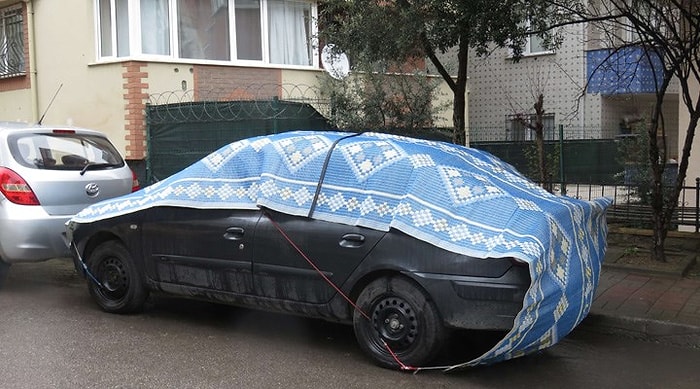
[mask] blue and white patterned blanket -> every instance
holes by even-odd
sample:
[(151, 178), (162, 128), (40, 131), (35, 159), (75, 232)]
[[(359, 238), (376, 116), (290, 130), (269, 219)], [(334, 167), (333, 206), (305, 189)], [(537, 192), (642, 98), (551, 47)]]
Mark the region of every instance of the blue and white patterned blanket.
[(603, 198), (590, 202), (550, 194), (517, 172), (513, 167), (482, 151), (449, 144), (376, 133), (353, 134), (336, 132), (306, 132), (300, 131), (248, 139), (229, 144), (175, 175), (137, 192), (89, 206), (73, 218), (78, 222), (88, 222), (161, 205), (204, 208), (256, 209), (261, 206), (290, 214), (387, 231), (393, 228), (450, 251), (482, 258), (515, 257), (528, 263), (532, 281), (512, 330), (492, 349), (478, 358), (455, 367), (491, 363), (527, 354), (551, 346), (574, 329), (588, 313), (594, 296), (606, 247), (607, 226), (604, 213), (611, 201)]

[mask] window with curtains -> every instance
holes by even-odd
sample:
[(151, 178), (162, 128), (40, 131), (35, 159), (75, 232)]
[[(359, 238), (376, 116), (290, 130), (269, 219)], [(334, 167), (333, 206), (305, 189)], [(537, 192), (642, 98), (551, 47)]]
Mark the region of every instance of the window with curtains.
[(100, 59), (108, 59), (122, 57), (136, 58), (157, 56), (166, 58), (258, 63), (269, 64), (311, 66), (315, 64), (312, 38), (315, 34), (316, 3), (312, 1), (296, 0), (95, 0), (97, 5), (98, 37)]
[(25, 61), (23, 17), (22, 8), (17, 6), (0, 8), (0, 78), (11, 77), (25, 74)]

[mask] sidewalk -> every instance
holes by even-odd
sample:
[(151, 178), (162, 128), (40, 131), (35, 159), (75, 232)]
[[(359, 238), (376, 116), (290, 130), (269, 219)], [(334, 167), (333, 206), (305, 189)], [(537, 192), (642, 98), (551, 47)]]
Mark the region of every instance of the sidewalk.
[[(688, 347), (700, 348), (700, 276), (697, 272), (697, 264), (690, 275), (670, 274), (642, 269), (621, 268), (609, 263), (606, 256), (593, 305), (588, 317), (581, 323), (581, 327), (601, 332), (630, 336), (637, 338)], [(686, 247), (685, 253), (695, 259), (698, 250)], [(612, 252), (623, 250), (613, 241), (607, 251)]]

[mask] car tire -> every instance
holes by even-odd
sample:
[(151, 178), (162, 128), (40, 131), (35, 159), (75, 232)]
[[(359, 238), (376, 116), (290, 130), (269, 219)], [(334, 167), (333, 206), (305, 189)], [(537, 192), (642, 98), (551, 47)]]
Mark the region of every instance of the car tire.
[[(91, 296), (104, 311), (112, 313), (129, 313), (142, 311), (148, 296), (148, 292), (144, 285), (143, 278), (139, 273), (132, 256), (123, 244), (113, 241), (108, 241), (98, 246), (87, 259), (87, 265), (91, 275), (88, 279), (88, 286)], [(99, 281), (99, 285), (95, 280)]]
[(7, 279), (9, 273), (10, 265), (10, 264), (0, 259), (0, 289), (2, 289), (6, 279)]
[(353, 324), (355, 335), (362, 350), (371, 357), (379, 366), (387, 368), (402, 368), (410, 366), (418, 367), (424, 366), (438, 356), (444, 344), (447, 334), (436, 308), (423, 290), (410, 280), (400, 277), (384, 277), (369, 283), (360, 294), (357, 301), (357, 307), (368, 316), (355, 309), (353, 316)]

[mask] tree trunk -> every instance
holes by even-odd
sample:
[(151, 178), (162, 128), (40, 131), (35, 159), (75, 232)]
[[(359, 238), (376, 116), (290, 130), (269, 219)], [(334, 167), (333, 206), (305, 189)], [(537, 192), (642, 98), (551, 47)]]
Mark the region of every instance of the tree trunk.
[(453, 117), (453, 132), (452, 143), (460, 145), (466, 145), (466, 137), (465, 112), (466, 100), (464, 94), (457, 91), (461, 88), (457, 87), (454, 94)]
[[(671, 205), (670, 200), (665, 198), (665, 192), (663, 178), (663, 173), (665, 169), (667, 154), (665, 147), (661, 151), (657, 137), (660, 123), (663, 123), (663, 113), (662, 109), (665, 93), (672, 77), (672, 73), (666, 71), (662, 82), (657, 88), (655, 104), (651, 122), (647, 129), (648, 139), (648, 148), (649, 164), (651, 171), (652, 184), (651, 197), (652, 218), (654, 230), (654, 238), (652, 242), (651, 252), (653, 260), (664, 262), (666, 261), (664, 245), (670, 223), (670, 217), (672, 213), (665, 213), (668, 207), (675, 208), (675, 203)], [(665, 145), (665, 140), (661, 140)]]
[(536, 121), (534, 127), (536, 138), (536, 144), (538, 156), (538, 161), (539, 179), (545, 189), (550, 192), (552, 191), (551, 185), (549, 183), (548, 171), (545, 157), (544, 138), (544, 104), (543, 100), (544, 96), (541, 92), (537, 98), (537, 100), (534, 105), (534, 108), (536, 116)]
[[(651, 248), (652, 258), (657, 261), (666, 262), (665, 251), (665, 241), (667, 234), (669, 225), (666, 221), (666, 214), (664, 211), (664, 191), (662, 177), (663, 163), (660, 167), (658, 160), (652, 167), (652, 171), (653, 179), (651, 203), (652, 208), (653, 232), (653, 239), (651, 243)], [(671, 206), (669, 204), (665, 206)]]
[(454, 85), (453, 92), (454, 96), (453, 113), (453, 144), (466, 145), (466, 95), (467, 75), (468, 55), (469, 41), (466, 36), (461, 36), (460, 39), (458, 54), (458, 64), (457, 79)]
[(658, 215), (654, 214), (654, 233), (651, 253), (654, 260), (662, 262), (666, 262), (665, 249), (665, 241), (667, 236), (668, 228), (664, 226), (664, 218), (662, 215)]

